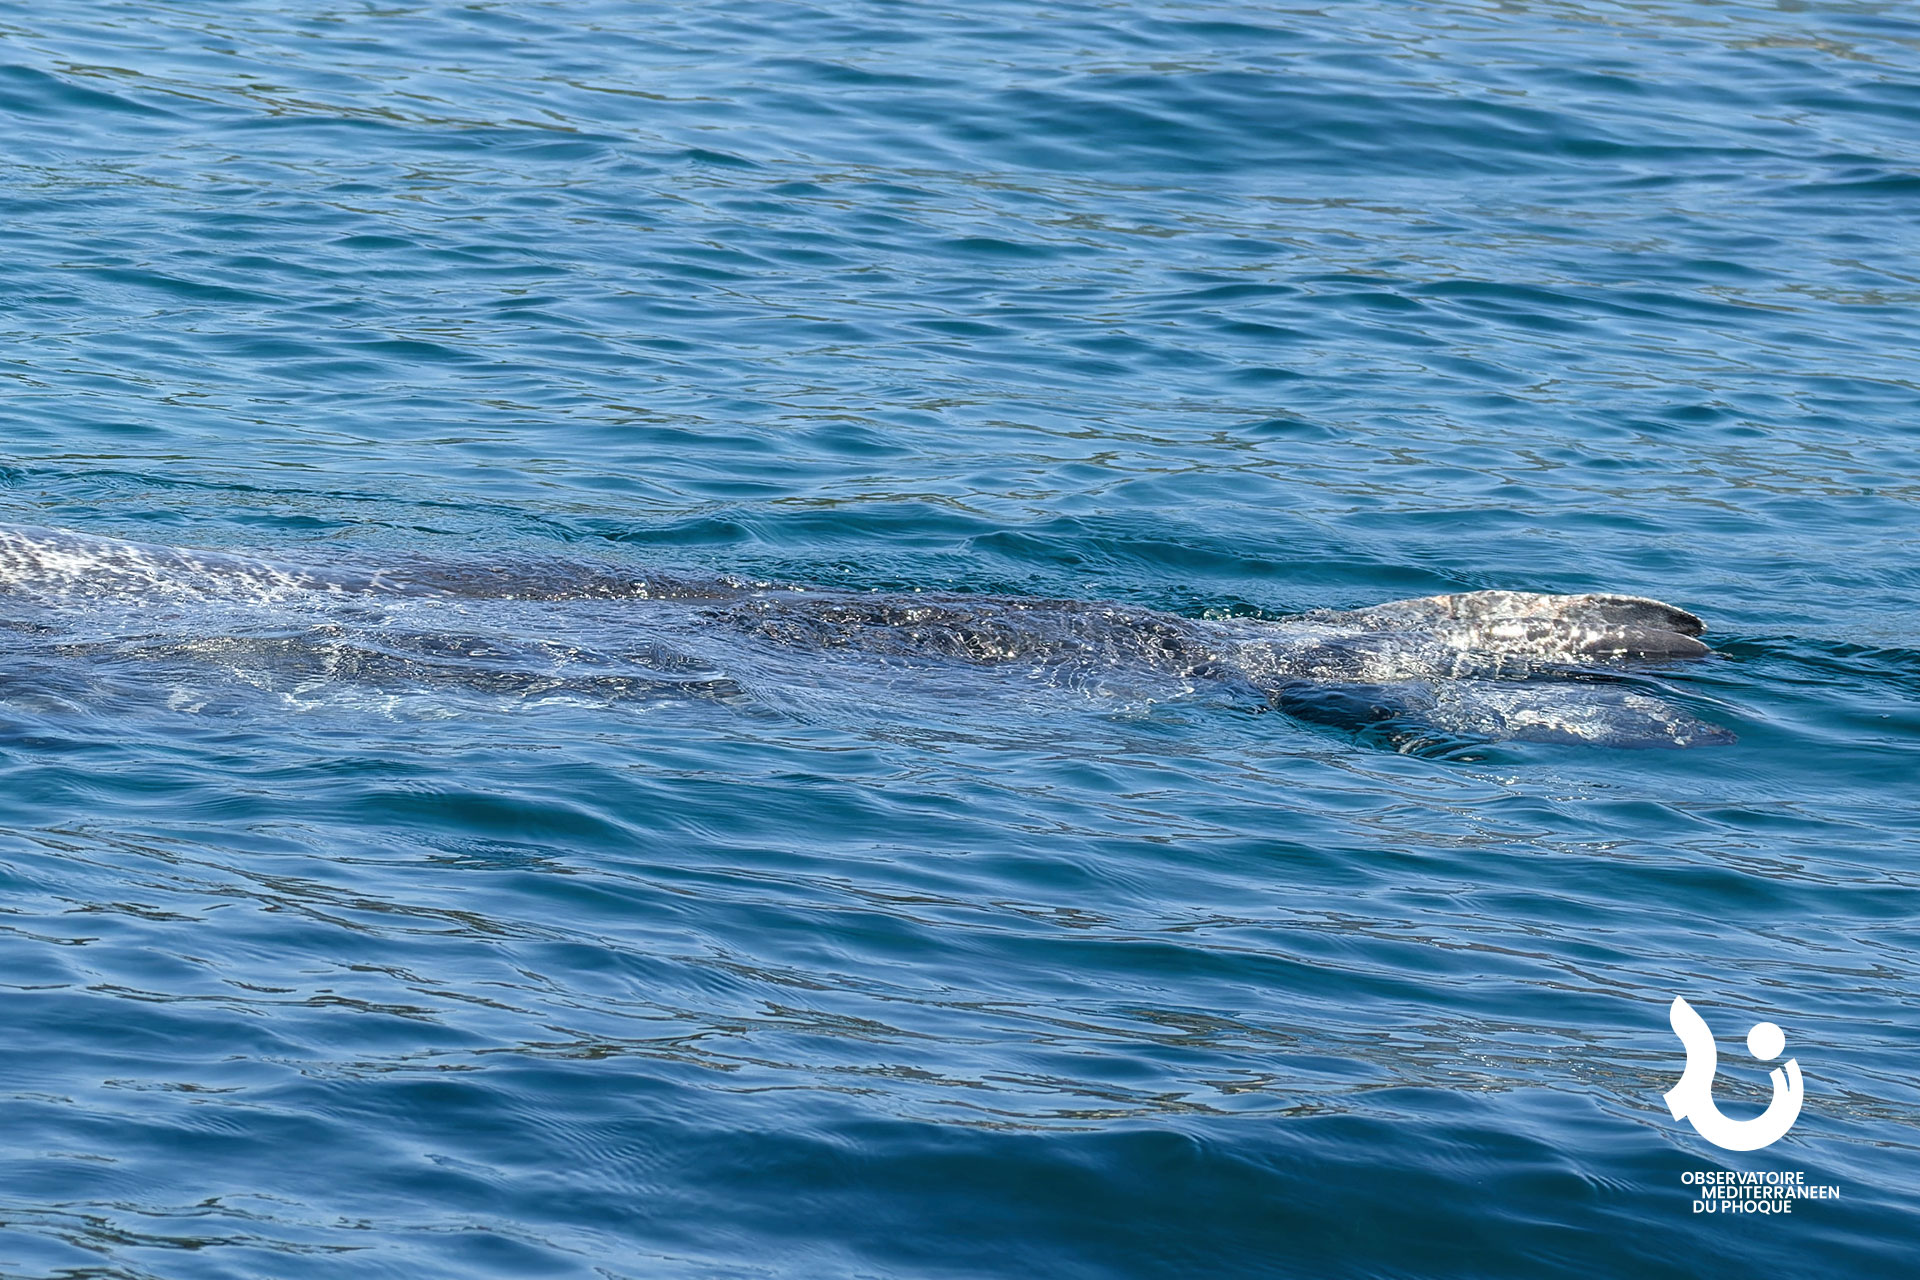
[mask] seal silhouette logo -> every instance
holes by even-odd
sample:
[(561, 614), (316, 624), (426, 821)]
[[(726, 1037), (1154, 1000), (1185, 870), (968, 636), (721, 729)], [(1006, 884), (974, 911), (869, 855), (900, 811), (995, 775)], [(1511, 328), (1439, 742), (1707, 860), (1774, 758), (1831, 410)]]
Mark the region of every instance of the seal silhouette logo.
[[(1770, 1073), (1774, 1096), (1761, 1116), (1742, 1122), (1723, 1116), (1711, 1095), (1717, 1068), (1717, 1045), (1705, 1022), (1682, 997), (1675, 997), (1670, 1009), (1670, 1024), (1686, 1049), (1686, 1063), (1679, 1083), (1663, 1095), (1675, 1119), (1687, 1119), (1703, 1138), (1721, 1148), (1734, 1151), (1751, 1151), (1766, 1147), (1784, 1136), (1797, 1120), (1803, 1101), (1803, 1082), (1797, 1060), (1791, 1058)], [(1784, 1049), (1785, 1037), (1778, 1025), (1763, 1021), (1750, 1028), (1746, 1044), (1754, 1057), (1764, 1062), (1776, 1058)]]

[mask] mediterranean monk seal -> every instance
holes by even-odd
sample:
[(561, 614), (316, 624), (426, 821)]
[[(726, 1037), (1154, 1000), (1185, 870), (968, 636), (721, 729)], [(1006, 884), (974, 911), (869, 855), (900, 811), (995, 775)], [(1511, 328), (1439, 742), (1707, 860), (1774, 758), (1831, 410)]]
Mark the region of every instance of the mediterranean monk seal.
[[(683, 640), (700, 627), (720, 627), (737, 639), (787, 650), (847, 650), (900, 661), (1086, 670), (1135, 664), (1195, 682), (1216, 682), (1254, 692), (1265, 707), (1407, 750), (1442, 742), (1518, 740), (1626, 746), (1698, 746), (1732, 741), (1732, 736), (1645, 690), (1644, 670), (1709, 655), (1699, 617), (1655, 600), (1630, 595), (1473, 591), (1274, 619), (1201, 619), (1119, 604), (953, 593), (873, 593), (628, 571), (615, 566), (539, 557), (501, 563), (406, 556), (300, 567), (251, 556), (159, 546), (37, 527), (0, 526), (0, 592), (54, 613), (112, 601), (139, 611), (194, 602), (306, 606), (341, 600), (608, 601), (633, 610), (635, 631), (645, 630), (647, 613)], [(584, 688), (504, 660), (487, 665), (489, 688)], [(379, 664), (363, 662), (328, 670), (371, 677)], [(435, 653), (459, 648), (444, 636)]]

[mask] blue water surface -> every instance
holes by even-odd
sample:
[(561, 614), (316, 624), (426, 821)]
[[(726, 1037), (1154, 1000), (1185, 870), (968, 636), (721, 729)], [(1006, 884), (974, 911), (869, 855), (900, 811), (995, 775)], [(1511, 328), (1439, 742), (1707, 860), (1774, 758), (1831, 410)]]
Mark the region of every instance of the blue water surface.
[[(297, 617), (101, 610), (89, 643), (0, 647), (0, 1274), (10, 1277), (497, 1277), (1898, 1276), (1920, 1250), (1920, 451), (1920, 14), (1869, 0), (1000, 3), (63, 2), (0, 14), (0, 521), (276, 556), (548, 558), (843, 587), (1105, 599), (1197, 616), (1263, 615), (1486, 587), (1649, 594), (1703, 614), (1720, 656), (1661, 677), (1673, 698), (1740, 735), (1736, 745), (1660, 752), (1508, 744), (1445, 759), (1406, 755), (1125, 667), (1077, 681), (799, 652), (714, 697), (545, 695), (488, 683), (480, 640), (386, 654), (401, 680), (285, 664)], [(1683, 994), (1717, 1031), (1724, 1110), (1754, 1116), (1770, 1088), (1740, 1038), (1776, 1021), (1808, 1083), (1799, 1124), (1763, 1152), (1721, 1152), (1666, 1110), (1683, 1061), (1667, 1018)], [(411, 633), (585, 646), (628, 624), (606, 609), (485, 601), (415, 616)], [(1695, 1213), (1685, 1173), (1793, 1170), (1840, 1193), (1771, 1217)]]

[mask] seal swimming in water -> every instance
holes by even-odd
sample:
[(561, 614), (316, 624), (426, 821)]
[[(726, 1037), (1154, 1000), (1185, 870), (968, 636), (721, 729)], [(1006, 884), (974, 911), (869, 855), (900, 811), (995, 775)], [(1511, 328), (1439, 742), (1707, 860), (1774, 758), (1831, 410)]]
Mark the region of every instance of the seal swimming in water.
[[(1133, 666), (1250, 692), (1269, 708), (1404, 749), (1450, 740), (1689, 746), (1731, 741), (1729, 732), (1696, 719), (1639, 687), (1635, 670), (1707, 655), (1699, 617), (1654, 600), (1626, 595), (1475, 591), (1276, 619), (1201, 619), (1113, 604), (953, 593), (885, 594), (628, 572), (611, 565), (536, 558), (506, 564), (406, 556), (301, 568), (250, 556), (144, 544), (43, 528), (0, 526), (0, 590), (47, 612), (112, 602), (135, 608), (134, 618), (193, 602), (248, 607), (352, 601), (598, 601), (680, 618), (682, 637), (716, 626), (743, 640), (788, 650), (846, 650), (885, 660), (1062, 671)], [(468, 684), (484, 673), (492, 689), (631, 689), (581, 670), (599, 659), (573, 652), (566, 678), (495, 661), (465, 669)], [(445, 635), (412, 638), (411, 647), (341, 662), (336, 644), (330, 674), (367, 680), (435, 655), (475, 657), (475, 645)], [(660, 672), (703, 672), (671, 687), (712, 691), (728, 682), (697, 659), (651, 649), (637, 659), (655, 686)], [(283, 636), (274, 642), (289, 654), (297, 645)]]

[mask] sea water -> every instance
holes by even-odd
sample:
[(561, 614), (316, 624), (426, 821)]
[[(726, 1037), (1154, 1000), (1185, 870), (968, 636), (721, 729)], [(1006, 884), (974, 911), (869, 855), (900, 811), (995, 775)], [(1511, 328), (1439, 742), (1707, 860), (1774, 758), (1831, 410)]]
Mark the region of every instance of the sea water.
[[(1873, 2), (991, 3), (66, 3), (0, 17), (0, 521), (271, 557), (571, 562), (862, 591), (1003, 593), (1249, 618), (1475, 588), (1643, 593), (1701, 613), (1718, 656), (1646, 677), (1736, 744), (1665, 752), (1499, 744), (1442, 758), (1403, 754), (1127, 664), (1074, 677), (796, 649), (746, 670), (649, 660), (572, 683), (500, 679), (498, 653), (538, 648), (558, 671), (647, 636), (637, 614), (530, 600), (380, 606), (102, 601), (47, 623), (22, 593), (0, 596), (0, 1265), (6, 1277), (1870, 1276), (1907, 1274), (1920, 1241), (1920, 752), (1920, 382), (1920, 17)], [(1723, 1151), (1668, 1109), (1687, 1058), (1668, 1021), (1679, 996), (1718, 1036), (1718, 1108), (1750, 1121), (1789, 1057), (1805, 1082), (1792, 1131), (1759, 1152)], [(1784, 1057), (1756, 1062), (1743, 1037), (1763, 1020), (1785, 1032)]]

